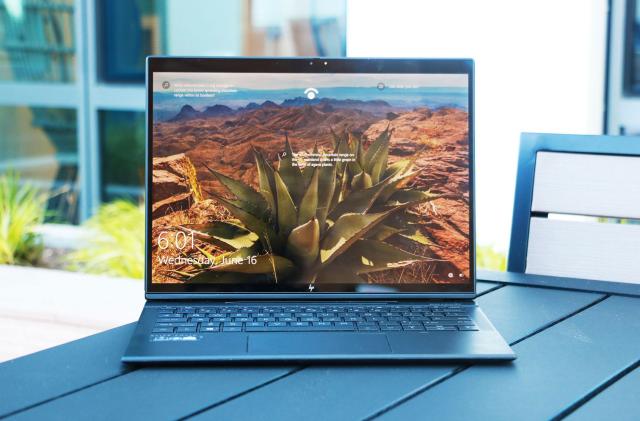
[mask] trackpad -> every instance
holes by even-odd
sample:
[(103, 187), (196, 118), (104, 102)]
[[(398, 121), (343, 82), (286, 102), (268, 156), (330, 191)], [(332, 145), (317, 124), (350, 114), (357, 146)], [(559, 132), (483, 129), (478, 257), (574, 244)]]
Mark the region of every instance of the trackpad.
[(276, 355), (289, 354), (305, 355), (312, 354), (379, 354), (392, 353), (385, 334), (351, 333), (322, 333), (318, 332), (304, 333), (300, 332), (286, 333), (269, 333), (258, 333), (249, 335), (249, 354)]

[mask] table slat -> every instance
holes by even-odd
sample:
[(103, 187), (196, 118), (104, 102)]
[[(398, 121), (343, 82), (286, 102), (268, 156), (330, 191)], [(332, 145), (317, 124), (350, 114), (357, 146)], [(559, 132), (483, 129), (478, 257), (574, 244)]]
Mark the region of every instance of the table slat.
[(636, 368), (635, 370), (623, 377), (580, 407), (574, 412), (567, 417), (567, 420), (603, 420), (607, 419), (619, 421), (637, 421), (640, 416), (640, 401), (638, 397), (640, 389), (640, 368)]
[[(220, 419), (250, 419), (255, 420), (292, 419), (318, 420), (337, 419), (362, 419), (434, 381), (450, 374), (456, 366), (422, 365), (413, 364), (389, 366), (328, 366), (316, 366), (305, 369), (290, 376), (204, 413), (205, 417)], [(483, 296), (477, 300), (494, 324), (505, 330), (503, 334), (509, 343), (530, 334), (540, 327), (566, 316), (603, 297), (599, 294), (508, 286)], [(404, 419), (415, 419), (416, 413)]]
[(530, 420), (550, 419), (596, 388), (613, 375), (634, 363), (640, 354), (640, 341), (636, 340), (640, 335), (640, 301), (634, 298), (622, 297), (611, 297), (584, 311), (514, 346), (518, 359), (514, 364), (501, 366), (474, 366), (429, 389), (381, 416), (386, 420), (405, 420), (427, 411), (434, 420), (440, 418), (455, 419)]
[(121, 363), (120, 359), (133, 332), (134, 325), (130, 324), (56, 347), (0, 364), (0, 416), (56, 397), (124, 373), (129, 369)]
[[(272, 381), (292, 371), (291, 367), (156, 367), (137, 370), (125, 375), (17, 414), (13, 420), (91, 420), (154, 419), (173, 420), (193, 413), (213, 403), (222, 401), (248, 390), (257, 385)], [(260, 408), (253, 408), (254, 412)]]
[(478, 282), (476, 285), (476, 294), (478, 295), (482, 295), (499, 288), (502, 287), (502, 284), (490, 282)]

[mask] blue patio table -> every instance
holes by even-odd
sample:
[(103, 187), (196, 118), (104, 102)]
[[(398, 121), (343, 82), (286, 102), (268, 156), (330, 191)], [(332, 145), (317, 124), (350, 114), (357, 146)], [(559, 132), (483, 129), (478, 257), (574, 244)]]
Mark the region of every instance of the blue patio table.
[(0, 418), (21, 419), (71, 419), (110, 420), (133, 419), (306, 420), (396, 420), (419, 419), (493, 420), (590, 419), (640, 420), (640, 297), (630, 294), (558, 288), (563, 280), (513, 273), (480, 272), (477, 301), (518, 354), (518, 359), (511, 363), (496, 365), (425, 364), (345, 365), (174, 366), (156, 367), (138, 367), (121, 364), (120, 359), (135, 325), (130, 324), (60, 346), (0, 364)]

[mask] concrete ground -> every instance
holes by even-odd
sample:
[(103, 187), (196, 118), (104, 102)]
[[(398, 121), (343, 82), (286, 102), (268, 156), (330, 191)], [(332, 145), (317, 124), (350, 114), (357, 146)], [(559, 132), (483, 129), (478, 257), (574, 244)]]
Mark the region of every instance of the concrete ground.
[(57, 270), (0, 265), (0, 362), (8, 360), (77, 339), (137, 320), (144, 304), (144, 286), (141, 280), (90, 275)]

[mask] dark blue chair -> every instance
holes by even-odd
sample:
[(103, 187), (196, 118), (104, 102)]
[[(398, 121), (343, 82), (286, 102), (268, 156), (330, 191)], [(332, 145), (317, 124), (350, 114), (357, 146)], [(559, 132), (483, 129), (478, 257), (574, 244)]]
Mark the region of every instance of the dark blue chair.
[(526, 273), (540, 276), (514, 277), (547, 284), (552, 280), (562, 287), (635, 294), (640, 294), (640, 137), (572, 135), (523, 133), (521, 138), (508, 263), (508, 271), (514, 273)]

